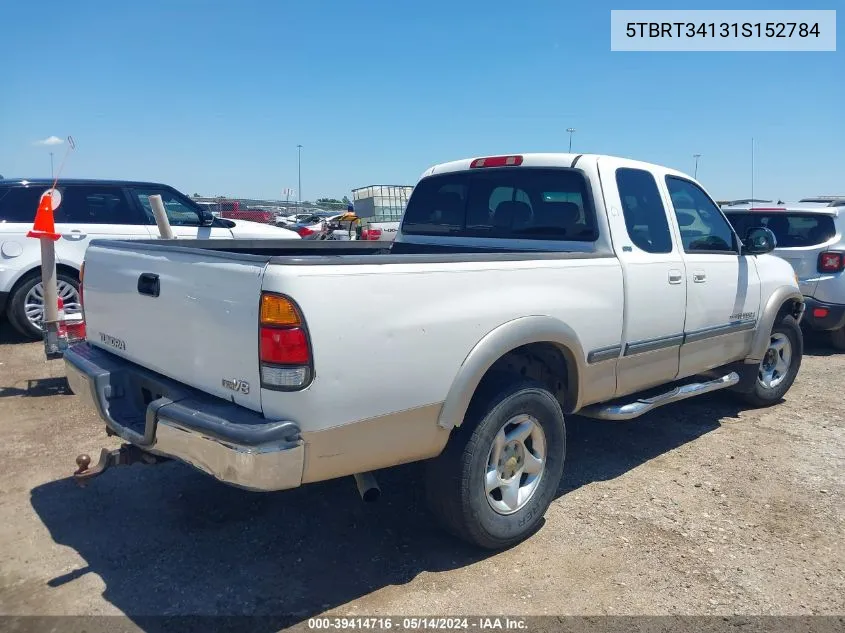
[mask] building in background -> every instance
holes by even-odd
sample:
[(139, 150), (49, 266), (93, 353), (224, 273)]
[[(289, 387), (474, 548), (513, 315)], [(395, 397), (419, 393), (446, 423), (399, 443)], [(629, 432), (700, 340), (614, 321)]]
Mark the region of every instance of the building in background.
[(373, 222), (387, 222), (400, 220), (414, 186), (392, 185), (371, 185), (352, 190), (353, 197), (354, 211), (359, 218)]

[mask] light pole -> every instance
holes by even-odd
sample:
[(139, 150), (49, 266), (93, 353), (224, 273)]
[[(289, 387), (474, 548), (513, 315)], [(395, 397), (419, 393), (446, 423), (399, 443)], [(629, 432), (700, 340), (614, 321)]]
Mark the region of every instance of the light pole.
[(571, 127), (566, 129), (566, 130), (569, 134), (569, 151), (571, 154), (572, 146), (572, 136), (576, 129)]
[(297, 193), (298, 203), (297, 208), (298, 212), (301, 212), (301, 204), (302, 200), (301, 189), (301, 150), (303, 146), (300, 144), (297, 145), (298, 153), (298, 188)]
[(697, 153), (698, 154), (693, 154), (695, 161), (694, 178), (697, 178), (697, 171), (699, 159), (702, 155)]
[(51, 150), (51, 152), (49, 152), (50, 156), (51, 170), (51, 179), (53, 179), (54, 173), (54, 163), (53, 156), (54, 158), (54, 154)]

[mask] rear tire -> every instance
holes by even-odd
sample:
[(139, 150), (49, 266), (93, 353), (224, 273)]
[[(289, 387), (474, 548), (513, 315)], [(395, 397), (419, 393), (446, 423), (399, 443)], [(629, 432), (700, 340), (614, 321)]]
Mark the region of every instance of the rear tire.
[(556, 493), (563, 473), (565, 453), (565, 421), (559, 402), (542, 384), (514, 376), (502, 387), (489, 389), (472, 408), (461, 427), (457, 428), (442, 454), (426, 464), (426, 497), (430, 509), (444, 528), (463, 540), (484, 549), (502, 549), (520, 542), (536, 531)]
[[(43, 298), (43, 294), (37, 291), (36, 286), (40, 286), (42, 280), (40, 270), (36, 270), (29, 273), (20, 280), (12, 293), (7, 310), (8, 321), (23, 336), (34, 341), (43, 339), (43, 330), (31, 321), (27, 314), (28, 296), (30, 305), (39, 295)], [(65, 309), (79, 310), (79, 284), (78, 279), (63, 272), (57, 272), (57, 280), (60, 290), (59, 295), (65, 299)], [(42, 300), (42, 316), (43, 320), (43, 299)], [(30, 313), (33, 307), (29, 307)]]
[(830, 332), (831, 339), (831, 343), (834, 349), (841, 351), (845, 351), (845, 326)]
[(749, 392), (737, 394), (750, 405), (757, 407), (766, 407), (778, 403), (792, 386), (800, 368), (803, 354), (803, 335), (799, 325), (791, 315), (787, 315), (775, 324), (770, 335), (769, 345), (766, 353), (758, 368), (758, 375), (753, 388)]

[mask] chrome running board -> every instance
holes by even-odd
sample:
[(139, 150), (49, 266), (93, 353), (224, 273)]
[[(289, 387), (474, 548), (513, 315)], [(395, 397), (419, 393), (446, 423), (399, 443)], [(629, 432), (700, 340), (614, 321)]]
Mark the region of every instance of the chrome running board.
[(740, 379), (737, 373), (733, 372), (717, 379), (705, 382), (690, 383), (678, 386), (665, 393), (620, 404), (609, 404), (601, 403), (588, 406), (577, 412), (577, 415), (604, 420), (610, 420), (623, 421), (637, 418), (652, 410), (662, 406), (696, 396), (727, 388), (736, 385)]

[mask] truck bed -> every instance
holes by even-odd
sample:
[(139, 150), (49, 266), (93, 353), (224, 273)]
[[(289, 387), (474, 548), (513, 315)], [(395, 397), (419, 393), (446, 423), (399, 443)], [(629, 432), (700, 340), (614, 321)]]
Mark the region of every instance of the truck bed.
[[(430, 263), (539, 260), (612, 257), (611, 253), (600, 253), (584, 250), (539, 250), (535, 248), (486, 248), (466, 246), (444, 246), (400, 242), (382, 243), (371, 241), (321, 241), (234, 239), (180, 239), (176, 242), (169, 242), (158, 239), (125, 241), (113, 240), (93, 240), (92, 245), (104, 246), (134, 250), (143, 244), (145, 249), (196, 253), (197, 250), (215, 252), (239, 259), (284, 265), (318, 265), (322, 263), (331, 265), (388, 263), (392, 264), (409, 263)], [(373, 254), (379, 256), (378, 262), (372, 259)]]

